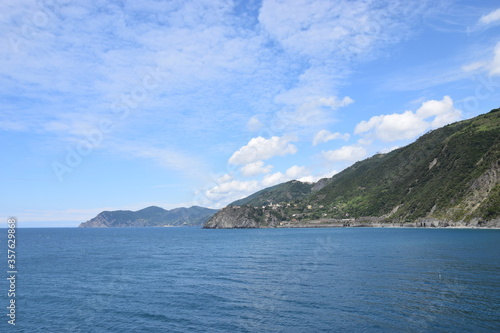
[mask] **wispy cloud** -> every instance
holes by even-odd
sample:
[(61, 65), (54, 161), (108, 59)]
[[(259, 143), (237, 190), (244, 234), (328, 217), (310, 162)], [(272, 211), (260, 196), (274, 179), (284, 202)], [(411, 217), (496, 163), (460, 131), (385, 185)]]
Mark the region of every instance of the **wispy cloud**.
[(482, 24), (486, 24), (486, 25), (494, 23), (499, 23), (500, 21), (500, 8), (498, 8), (485, 15), (481, 16), (480, 20), (479, 18), (479, 23)]
[(208, 167), (204, 161), (190, 154), (173, 149), (156, 147), (152, 144), (143, 144), (130, 141), (126, 142), (122, 141), (121, 142), (112, 144), (111, 146), (114, 151), (123, 154), (129, 158), (138, 158), (150, 160), (157, 165), (164, 167), (168, 169), (174, 170), (188, 178), (202, 180), (206, 179), (206, 171)]
[[(276, 104), (275, 112), (281, 109), (311, 120), (324, 107), (337, 108), (321, 102), (336, 97), (336, 83), (350, 70), (349, 63), (352, 59), (404, 38), (408, 30), (404, 18), (415, 15), (399, 4), (393, 3), (376, 7), (364, 2), (343, 1), (335, 4), (323, 1), (303, 2), (265, 1), (255, 17), (234, 15), (237, 8), (225, 1), (175, 1), (168, 3), (145, 1), (139, 6), (131, 2), (99, 4), (85, 2), (45, 4), (34, 2), (4, 2), (2, 11), (6, 17), (2, 30), (7, 32), (1, 42), (11, 47), (2, 48), (2, 67), (9, 68), (9, 75), (1, 75), (3, 106), (13, 109), (7, 120), (2, 121), (4, 129), (35, 130), (64, 139), (80, 135), (114, 110), (125, 94), (141, 101), (134, 111), (143, 117), (131, 117), (123, 121), (124, 125), (138, 127), (174, 117), (191, 127), (219, 106), (192, 109), (193, 98), (221, 104), (234, 98), (235, 84), (253, 93), (238, 96), (251, 103), (263, 97), (268, 105)], [(157, 68), (161, 78), (155, 91), (144, 94), (141, 89), (147, 68)], [(228, 118), (228, 114), (220, 110), (219, 120), (240, 121), (238, 117)], [(229, 94), (226, 100), (216, 102), (211, 98), (218, 93)], [(22, 92), (23, 103), (11, 101)], [(251, 114), (256, 111), (250, 105), (242, 113)], [(165, 122), (166, 130), (176, 129)], [(271, 40), (283, 47), (272, 47)]]
[[(391, 115), (380, 115), (366, 131), (372, 135), (361, 144), (330, 142), (336, 139), (351, 140), (347, 129), (336, 129), (334, 125), (342, 113), (357, 112), (359, 93), (355, 91), (343, 92), (358, 67), (382, 55), (392, 46), (430, 28), (442, 31), (467, 32), (467, 28), (484, 23), (482, 29), (490, 31), (497, 22), (497, 10), (486, 13), (480, 8), (469, 10), (427, 1), (382, 0), (378, 1), (277, 0), (247, 1), (206, 0), (74, 2), (10, 1), (0, 3), (0, 41), (4, 47), (0, 48), (0, 130), (33, 137), (34, 149), (60, 149), (62, 155), (68, 145), (78, 145), (105, 122), (113, 126), (92, 149), (123, 159), (141, 159), (164, 168), (166, 173), (202, 181), (208, 204), (219, 204), (277, 182), (292, 179), (313, 180), (338, 168), (337, 162), (353, 161), (368, 153), (367, 142), (382, 137), (378, 131), (388, 123)], [(459, 80), (479, 71), (497, 76), (500, 67), (496, 48), (493, 58), (491, 48), (472, 47), (478, 53), (423, 65), (407, 72), (399, 71), (381, 79), (381, 89), (415, 91)], [(331, 150), (322, 155), (311, 151), (311, 138), (314, 146), (328, 142)], [(209, 185), (211, 173), (221, 171), (228, 176)], [(45, 156), (37, 162), (51, 167)], [(403, 113), (392, 117), (400, 120), (406, 117)]]
[(332, 140), (341, 139), (346, 141), (350, 139), (350, 134), (346, 133), (345, 134), (339, 133), (331, 133), (330, 131), (326, 130), (320, 130), (315, 136), (313, 140), (313, 146), (315, 146), (321, 143), (324, 143)]

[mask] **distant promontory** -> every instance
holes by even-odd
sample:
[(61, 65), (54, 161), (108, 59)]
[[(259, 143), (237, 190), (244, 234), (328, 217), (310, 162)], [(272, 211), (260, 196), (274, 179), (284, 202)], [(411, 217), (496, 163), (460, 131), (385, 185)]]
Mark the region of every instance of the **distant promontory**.
[(79, 227), (153, 227), (176, 226), (201, 226), (211, 218), (218, 210), (195, 206), (188, 208), (177, 208), (169, 210), (153, 206), (136, 211), (123, 210), (113, 211), (103, 211), (95, 217), (88, 221), (80, 224)]

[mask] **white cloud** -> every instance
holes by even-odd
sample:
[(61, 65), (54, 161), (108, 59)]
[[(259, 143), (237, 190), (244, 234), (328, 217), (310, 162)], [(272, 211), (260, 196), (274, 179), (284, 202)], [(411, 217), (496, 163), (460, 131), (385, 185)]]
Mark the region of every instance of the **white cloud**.
[(262, 182), (261, 182), (264, 187), (267, 187), (279, 184), (289, 180), (285, 175), (280, 172), (276, 172), (276, 173), (266, 175), (262, 180)]
[(386, 154), (390, 152), (399, 148), (401, 147), (399, 146), (393, 146), (389, 148), (385, 148), (380, 151), (381, 154)]
[(342, 148), (335, 150), (322, 152), (323, 157), (329, 161), (334, 162), (355, 162), (360, 160), (365, 157), (366, 157), (367, 153), (366, 149), (360, 146), (343, 146)]
[(357, 140), (357, 142), (359, 145), (366, 146), (371, 145), (373, 143), (373, 139), (361, 138)]
[(490, 65), (490, 74), (493, 75), (500, 75), (500, 42), (498, 43), (497, 43), (495, 48), (494, 51), (494, 57)]
[(124, 141), (117, 143), (117, 142), (110, 144), (110, 149), (114, 151), (126, 154), (127, 158), (143, 158), (148, 159), (161, 166), (168, 169), (177, 171), (188, 177), (195, 179), (205, 179), (206, 170), (208, 169), (206, 165), (202, 160), (187, 154), (172, 149), (164, 148), (160, 148), (133, 142)]
[(280, 130), (295, 130), (307, 127), (318, 127), (334, 120), (332, 111), (354, 102), (348, 96), (339, 100), (337, 88), (350, 73), (352, 63), (361, 59), (374, 57), (384, 47), (407, 37), (411, 33), (410, 26), (425, 9), (425, 2), (389, 1), (381, 3), (369, 1), (351, 1), (301, 0), (295, 1), (269, 0), (263, 2), (259, 15), (259, 22), (263, 29), (275, 43), (281, 46), (285, 53), (305, 60), (302, 66), (292, 68), (299, 80), (287, 81), (289, 88), (283, 90), (276, 96), (275, 103), (284, 105), (277, 115), (275, 125)]
[(287, 136), (281, 137), (273, 136), (269, 140), (259, 136), (250, 140), (248, 144), (244, 146), (234, 153), (229, 159), (230, 164), (242, 165), (247, 164), (261, 160), (265, 160), (277, 156), (283, 156), (289, 154), (294, 154), (297, 152), (297, 148), (289, 142), (296, 140), (292, 137)]
[(224, 174), (224, 175), (218, 178), (217, 180), (219, 183), (223, 183), (231, 181), (234, 178), (229, 174)]
[(197, 204), (213, 207), (222, 207), (233, 201), (243, 198), (257, 191), (261, 188), (261, 183), (255, 180), (247, 181), (230, 180), (231, 181), (220, 183), (212, 187), (207, 190), (199, 191), (200, 193), (195, 192), (195, 196), (200, 200)]
[(292, 89), (277, 96), (274, 101), (286, 105), (283, 109), (278, 112), (276, 119), (276, 127), (283, 129), (292, 129), (296, 127), (304, 127), (324, 125), (332, 120), (332, 112), (339, 108), (347, 106), (355, 101), (347, 96), (341, 99), (335, 96), (324, 97), (316, 96), (305, 96), (309, 94), (315, 95), (315, 91), (310, 91), (311, 86), (306, 89)]
[(286, 170), (285, 174), (287, 178), (292, 179), (298, 179), (306, 176), (310, 174), (310, 173), (307, 167), (294, 165)]
[(376, 116), (372, 117), (369, 121), (363, 121), (356, 126), (355, 130), (355, 134), (358, 134), (374, 130), (376, 137), (383, 141), (394, 141), (404, 139), (411, 139), (424, 132), (429, 128), (429, 124), (421, 119), (411, 111), (407, 111), (402, 114), (395, 114)]
[(273, 166), (269, 165), (265, 166), (263, 161), (256, 161), (243, 166), (241, 170), (242, 175), (248, 177), (255, 176), (255, 175), (268, 173), (272, 170)]
[[(216, 127), (213, 123), (224, 120), (224, 125), (249, 116), (247, 108), (232, 119), (214, 100), (227, 105), (236, 99), (233, 93), (239, 93), (237, 100), (244, 102), (260, 95), (260, 90), (268, 91), (278, 79), (269, 74), (270, 62), (273, 66), (279, 56), (269, 57), (268, 48), (262, 46), (264, 37), (245, 26), (245, 18), (239, 17), (236, 23), (232, 6), (226, 0), (161, 2), (145, 0), (138, 6), (128, 2), (122, 5), (82, 2), (68, 4), (31, 1), (0, 3), (0, 29), (6, 33), (0, 37), (3, 47), (0, 51), (0, 68), (8, 68), (8, 74), (0, 77), (4, 95), (17, 97), (4, 99), (0, 105), (1, 110), (12, 107), (13, 111), (8, 123), (0, 123), (1, 128), (45, 133), (64, 140), (78, 138), (82, 122), (95, 127), (91, 116), (99, 120), (117, 111), (115, 107), (124, 95), (141, 95), (145, 83), (149, 88), (131, 110), (136, 114), (124, 119), (118, 115), (120, 126), (127, 126), (142, 134), (135, 136), (141, 141), (146, 135), (150, 141), (159, 144), (182, 136), (196, 135), (196, 131), (185, 130), (180, 126), (195, 126), (202, 123), (205, 137), (211, 137), (207, 131)], [(158, 68), (158, 82), (145, 81), (147, 68)], [(48, 14), (47, 21), (37, 25), (33, 20), (44, 12)], [(130, 131), (116, 132), (109, 135), (117, 138), (128, 138)], [(162, 122), (162, 137), (150, 130)], [(240, 93), (242, 83), (250, 93)], [(274, 66), (277, 73), (281, 71), (280, 66)], [(211, 142), (205, 141), (206, 146), (211, 147)], [(88, 26), (84, 27), (82, 21), (88, 22)], [(167, 120), (177, 118), (175, 123)], [(182, 108), (189, 108), (189, 113)]]
[(198, 191), (194, 194), (202, 200), (196, 204), (219, 208), (224, 206), (231, 202), (248, 196), (264, 188), (269, 187), (295, 179), (302, 182), (315, 182), (323, 178), (329, 178), (336, 174), (337, 170), (331, 170), (325, 173), (317, 174), (310, 174), (309, 168), (295, 165), (287, 169), (285, 173), (280, 172), (270, 173), (263, 176), (260, 180), (244, 181), (235, 180), (231, 179), (225, 182), (220, 178), (218, 183), (207, 190), (202, 191)]
[(318, 181), (321, 179), (326, 178), (330, 178), (339, 172), (335, 170), (333, 170), (317, 175), (310, 175), (302, 177), (298, 179), (299, 181), (304, 182), (313, 183)]
[(325, 106), (329, 107), (333, 110), (352, 104), (354, 100), (348, 96), (346, 96), (341, 100), (339, 100), (337, 96), (333, 96), (329, 97), (322, 97), (313, 102), (318, 106)]
[(214, 187), (207, 192), (211, 195), (216, 195), (227, 194), (233, 192), (247, 192), (256, 190), (258, 186), (258, 181), (241, 181), (233, 180), (228, 182), (222, 183)]
[(483, 62), (475, 62), (462, 66), (462, 70), (465, 72), (471, 72), (475, 71), (484, 67), (485, 63)]
[(494, 10), (487, 14), (483, 16), (479, 19), (479, 23), (484, 24), (489, 24), (494, 23), (500, 21), (500, 8), (499, 8), (495, 10)]
[(416, 112), (408, 111), (401, 114), (394, 113), (394, 114), (375, 116), (369, 120), (358, 123), (355, 129), (355, 134), (370, 133), (376, 138), (386, 142), (408, 139), (412, 139), (424, 133), (428, 130), (437, 128), (461, 119), (462, 115), (460, 110), (454, 108), (452, 99), (448, 96), (445, 96), (442, 101), (432, 100), (424, 102)]
[(350, 134), (346, 133), (344, 134), (338, 133), (340, 132), (332, 133), (327, 130), (320, 130), (315, 136), (313, 140), (313, 146), (315, 146), (319, 144), (320, 143), (324, 143), (329, 141), (338, 139), (342, 139), (346, 141), (350, 139)]
[(260, 129), (264, 126), (257, 116), (252, 116), (247, 123), (247, 129), (250, 131), (256, 131)]
[(405, 35), (406, 22), (411, 21), (410, 17), (420, 11), (418, 4), (408, 3), (404, 7), (400, 2), (394, 1), (383, 5), (373, 4), (369, 1), (347, 1), (301, 0), (292, 2), (283, 0), (270, 0), (264, 2), (260, 11), (259, 20), (269, 34), (288, 50), (304, 55), (316, 57), (325, 56), (333, 54), (349, 57), (362, 53), (369, 53), (374, 45), (397, 41)]
[(460, 120), (462, 115), (460, 110), (454, 108), (453, 104), (453, 100), (448, 96), (444, 96), (443, 100), (439, 101), (435, 100), (425, 101), (422, 105), (416, 112), (417, 116), (422, 119), (427, 119), (432, 117), (436, 117), (430, 122), (430, 128), (435, 129), (444, 126), (458, 120)]

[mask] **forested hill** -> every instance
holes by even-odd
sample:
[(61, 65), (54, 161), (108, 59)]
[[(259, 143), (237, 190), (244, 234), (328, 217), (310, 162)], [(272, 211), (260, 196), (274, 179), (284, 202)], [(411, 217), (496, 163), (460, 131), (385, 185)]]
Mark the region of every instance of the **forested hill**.
[(99, 214), (87, 222), (81, 223), (79, 227), (150, 227), (173, 226), (201, 226), (211, 217), (217, 212), (217, 210), (195, 206), (188, 208), (176, 208), (171, 210), (167, 210), (155, 206), (151, 206), (138, 211), (118, 210), (120, 211), (104, 211)]
[[(328, 180), (322, 180), (321, 186), (312, 183), (306, 186), (311, 189), (317, 188), (306, 195), (302, 192), (299, 196), (284, 200), (273, 207), (259, 209), (268, 210), (279, 221), (304, 221), (318, 219), (348, 219), (360, 221), (410, 222), (421, 221), (447, 221), (478, 225), (491, 221), (500, 221), (500, 108), (471, 119), (451, 124), (428, 133), (421, 137), (414, 143), (386, 154), (378, 154), (355, 164)], [(207, 227), (218, 227), (216, 222), (224, 213), (223, 209), (207, 223)], [(239, 202), (250, 204), (263, 202), (257, 194)], [(272, 192), (279, 192), (290, 185), (287, 183), (272, 187)], [(268, 195), (270, 191), (262, 190), (261, 195)], [(234, 221), (236, 228), (239, 221)]]
[(257, 192), (247, 197), (232, 203), (228, 206), (238, 206), (245, 205), (256, 206), (268, 205), (273, 203), (295, 201), (308, 197), (313, 191), (314, 184), (306, 183), (294, 180), (288, 182), (270, 187)]

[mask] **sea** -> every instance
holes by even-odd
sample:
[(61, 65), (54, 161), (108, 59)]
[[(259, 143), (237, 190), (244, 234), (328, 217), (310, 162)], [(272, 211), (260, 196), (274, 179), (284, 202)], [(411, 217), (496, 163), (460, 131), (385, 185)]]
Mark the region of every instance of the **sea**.
[[(15, 325), (8, 324), (9, 281), (5, 277), (0, 284), (1, 305), (0, 332), (500, 332), (500, 230), (383, 228), (255, 229), (209, 230), (185, 227), (176, 228), (18, 228), (16, 235)], [(7, 230), (2, 228), (0, 243), (2, 273), (7, 277)]]

